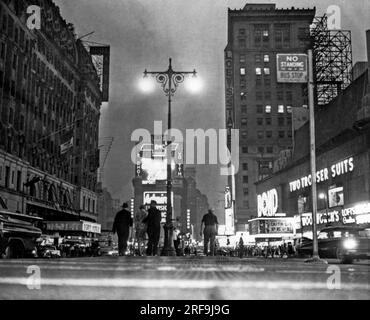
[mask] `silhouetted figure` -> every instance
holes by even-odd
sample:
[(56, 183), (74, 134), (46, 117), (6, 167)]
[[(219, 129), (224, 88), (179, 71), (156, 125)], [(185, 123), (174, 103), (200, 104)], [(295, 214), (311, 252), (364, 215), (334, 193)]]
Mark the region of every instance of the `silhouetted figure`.
[[(218, 223), (217, 216), (214, 214), (212, 209), (209, 209), (208, 213), (204, 215), (201, 224), (201, 231), (203, 227), (203, 223), (205, 225), (204, 230), (204, 254), (208, 256), (208, 244), (210, 241), (210, 255), (213, 256), (215, 255), (215, 240), (217, 233), (218, 227)], [(202, 230), (200, 233), (201, 237), (202, 235)]]
[(118, 245), (119, 255), (121, 256), (125, 255), (125, 253), (127, 249), (127, 243), (130, 233), (130, 229), (133, 225), (133, 219), (132, 219), (130, 211), (127, 210), (129, 204), (125, 203), (122, 206), (123, 209), (117, 213), (114, 221), (113, 226), (112, 232), (117, 233), (118, 237)]
[(157, 255), (159, 239), (160, 239), (161, 216), (161, 212), (156, 208), (157, 202), (153, 200), (152, 200), (149, 208), (147, 217), (142, 221), (147, 224), (147, 232), (149, 240), (148, 243), (147, 252), (146, 252), (148, 256), (154, 255), (153, 256)]

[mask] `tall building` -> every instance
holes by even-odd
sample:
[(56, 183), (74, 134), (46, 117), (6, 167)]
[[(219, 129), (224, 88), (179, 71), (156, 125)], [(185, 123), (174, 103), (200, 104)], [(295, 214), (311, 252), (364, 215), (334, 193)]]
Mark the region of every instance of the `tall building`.
[[(239, 171), (235, 175), (235, 206), (235, 216), (237, 224), (246, 224), (249, 218), (257, 215), (256, 191), (255, 182), (264, 179), (273, 172), (274, 162), (282, 151), (289, 150), (293, 148), (294, 130), (301, 125), (292, 123), (294, 119), (304, 122), (309, 118), (304, 115), (307, 104), (305, 85), (299, 84), (287, 84), (277, 83), (276, 68), (276, 54), (281, 53), (305, 53), (310, 44), (309, 37), (311, 24), (315, 15), (315, 9), (278, 9), (275, 4), (246, 4), (245, 8), (238, 10), (228, 9), (228, 43), (225, 50), (225, 87), (226, 109), (226, 126), (228, 130), (228, 146), (231, 151), (231, 129), (240, 129)], [(234, 185), (230, 177), (229, 186)], [(300, 115), (294, 117), (295, 112)]]
[(73, 25), (65, 21), (61, 15), (59, 9), (51, 0), (37, 1), (41, 9), (41, 28), (29, 28), (27, 8), (36, 3), (26, 0), (9, 0), (0, 2), (0, 176), (0, 197), (4, 206), (11, 210), (38, 215), (47, 220), (77, 220), (81, 219), (93, 222), (97, 220), (97, 169), (99, 165), (98, 138), (101, 99), (101, 90), (98, 75), (89, 52), (75, 35)]

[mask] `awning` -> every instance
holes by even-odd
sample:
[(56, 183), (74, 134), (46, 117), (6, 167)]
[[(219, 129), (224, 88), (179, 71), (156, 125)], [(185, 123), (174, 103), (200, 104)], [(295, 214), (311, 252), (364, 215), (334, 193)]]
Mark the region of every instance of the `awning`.
[(84, 221), (46, 221), (46, 226), (48, 231), (77, 231), (89, 233), (93, 233), (100, 234), (101, 232), (101, 226), (100, 224)]

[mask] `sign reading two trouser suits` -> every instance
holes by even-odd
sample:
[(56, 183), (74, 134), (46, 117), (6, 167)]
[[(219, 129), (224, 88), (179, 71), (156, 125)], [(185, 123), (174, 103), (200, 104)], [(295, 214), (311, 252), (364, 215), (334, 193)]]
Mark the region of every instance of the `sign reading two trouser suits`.
[(307, 83), (308, 79), (308, 58), (306, 54), (277, 54), (277, 82), (282, 83)]

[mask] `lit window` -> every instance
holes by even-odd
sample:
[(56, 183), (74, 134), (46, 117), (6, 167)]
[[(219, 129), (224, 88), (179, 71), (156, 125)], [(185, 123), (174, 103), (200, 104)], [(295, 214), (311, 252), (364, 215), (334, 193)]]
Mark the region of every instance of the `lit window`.
[(286, 109), (287, 113), (292, 113), (292, 107), (291, 106), (287, 106)]
[(240, 68), (240, 75), (245, 75), (246, 73), (246, 69), (244, 68)]
[(262, 73), (262, 69), (260, 68), (256, 68), (256, 75), (261, 75)]
[(268, 37), (269, 35), (269, 31), (268, 30), (264, 30), (263, 33), (263, 34), (264, 37)]
[(284, 113), (284, 105), (278, 105), (278, 113)]
[(270, 68), (264, 68), (264, 74), (269, 75), (270, 75)]
[(265, 105), (265, 113), (271, 113), (272, 108), (271, 105), (267, 105), (266, 107)]
[(270, 61), (269, 56), (267, 53), (265, 56), (264, 54), (264, 62), (266, 62), (266, 63)]

